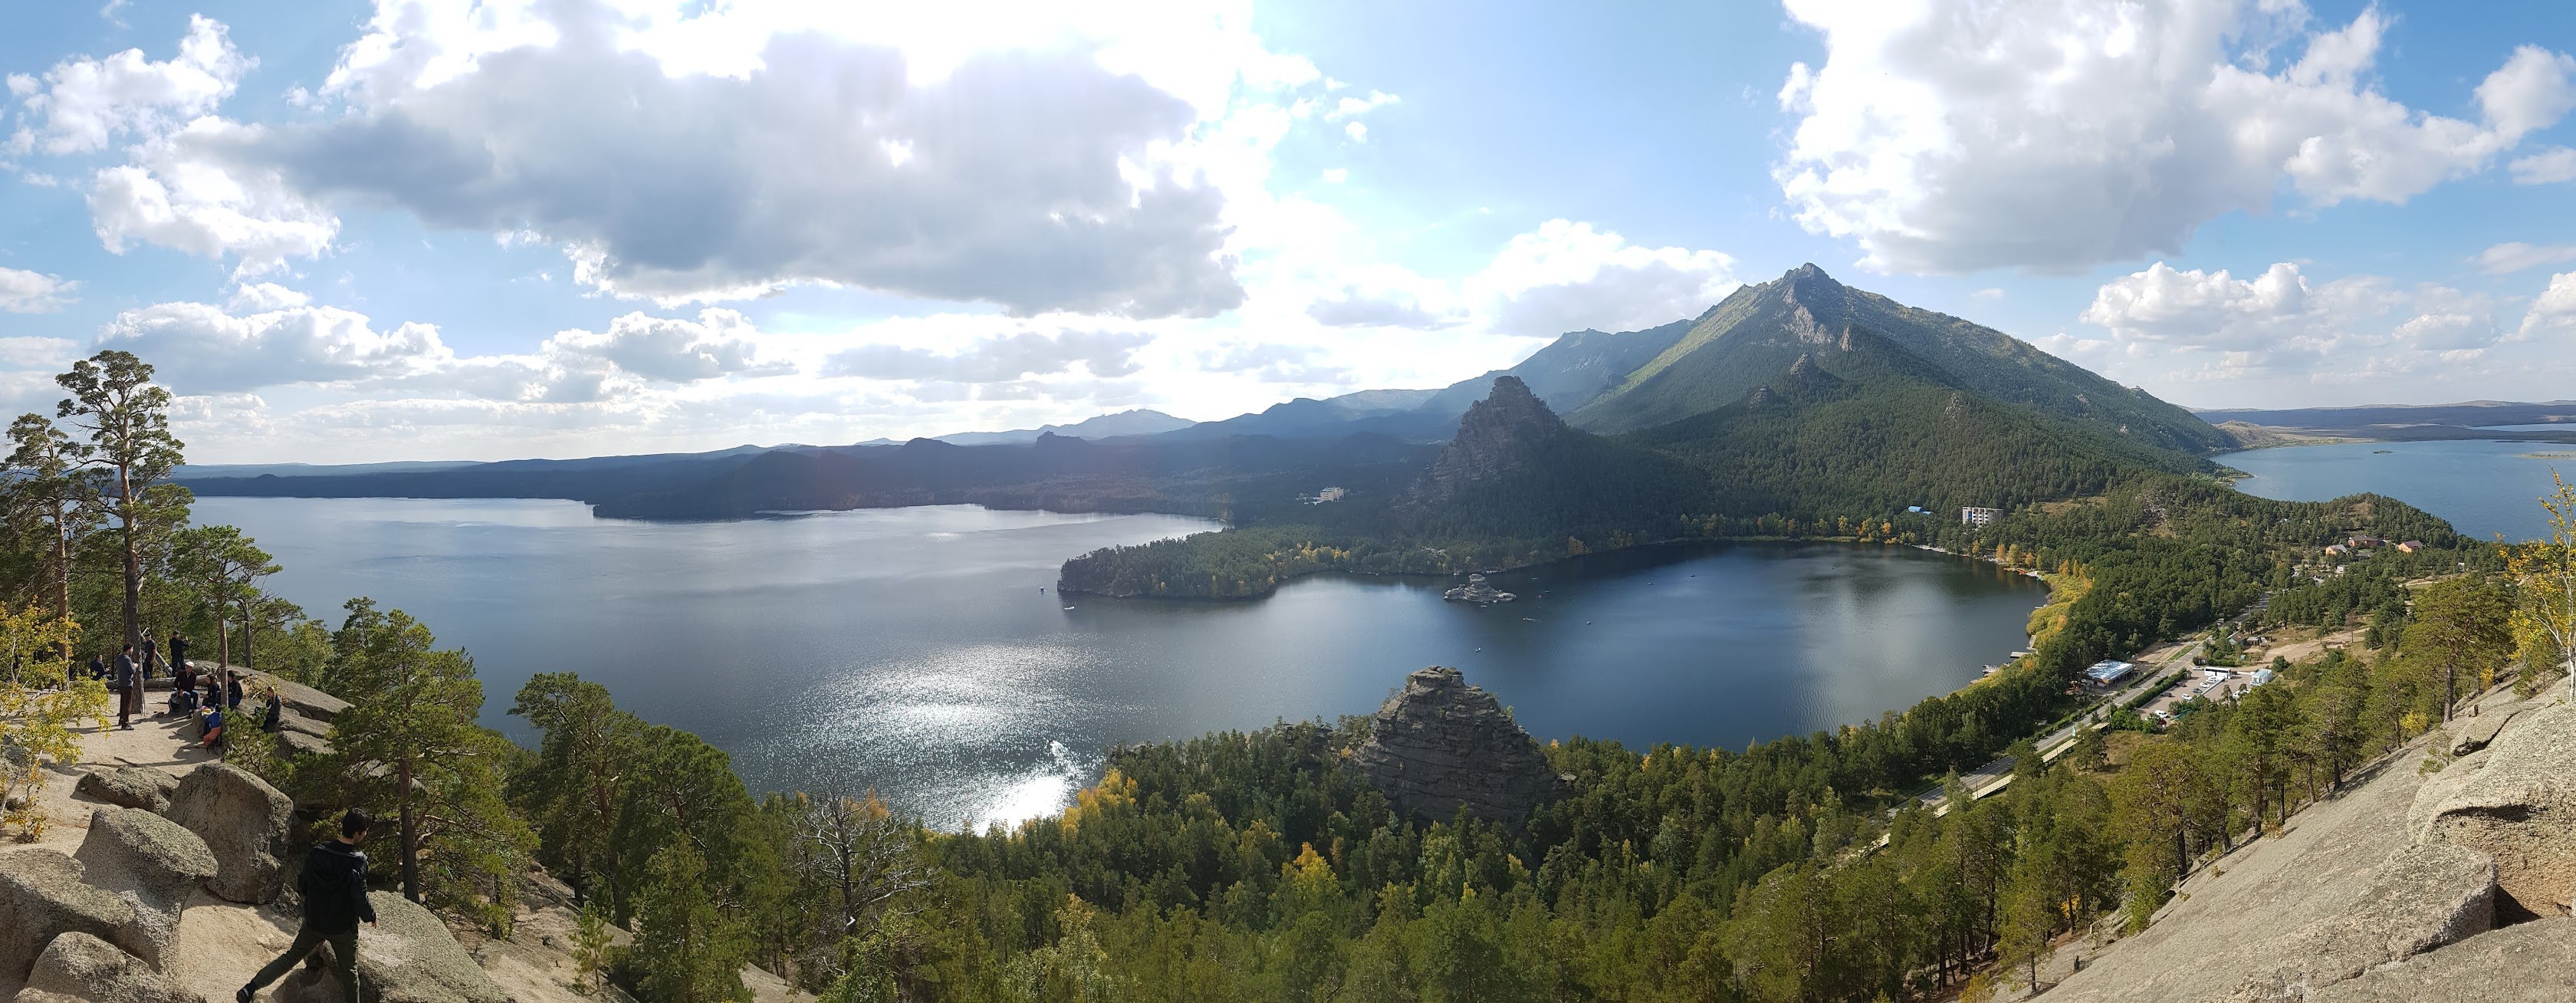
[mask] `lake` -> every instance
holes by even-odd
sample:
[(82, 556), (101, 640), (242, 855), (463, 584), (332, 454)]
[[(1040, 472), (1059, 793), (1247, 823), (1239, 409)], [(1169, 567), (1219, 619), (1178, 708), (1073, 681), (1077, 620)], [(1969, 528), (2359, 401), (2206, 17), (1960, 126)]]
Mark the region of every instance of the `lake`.
[(2255, 475), (2235, 485), (2251, 495), (2284, 500), (2317, 501), (2368, 491), (2400, 499), (2450, 521), (2460, 532), (2485, 540), (2501, 534), (2510, 540), (2530, 539), (2547, 534), (2547, 516), (2536, 500), (2553, 490), (2552, 470), (2576, 480), (2576, 447), (2567, 444), (2467, 440), (2343, 444), (2279, 447), (2215, 456), (2215, 461)]
[(660, 523), (597, 520), (571, 501), (203, 498), (195, 519), (241, 526), (285, 566), (269, 587), (333, 623), (352, 594), (407, 611), (474, 656), (487, 691), (485, 722), (526, 742), (531, 732), (504, 711), (531, 673), (570, 670), (608, 685), (625, 708), (714, 742), (755, 789), (874, 790), (941, 827), (1046, 814), (1091, 780), (1110, 746), (1373, 711), (1412, 669), (1452, 664), (1499, 697), (1535, 735), (1729, 746), (1863, 721), (1958, 687), (2025, 644), (2026, 616), (2046, 598), (2039, 582), (1977, 562), (1894, 546), (1717, 543), (1605, 553), (1497, 578), (1523, 600), (1484, 609), (1442, 600), (1443, 580), (1327, 575), (1296, 580), (1265, 601), (1217, 604), (1057, 596), (1052, 589), (1062, 560), (1104, 545), (1141, 542), (1210, 528), (1194, 518), (991, 511), (961, 506), (862, 511), (728, 522)]

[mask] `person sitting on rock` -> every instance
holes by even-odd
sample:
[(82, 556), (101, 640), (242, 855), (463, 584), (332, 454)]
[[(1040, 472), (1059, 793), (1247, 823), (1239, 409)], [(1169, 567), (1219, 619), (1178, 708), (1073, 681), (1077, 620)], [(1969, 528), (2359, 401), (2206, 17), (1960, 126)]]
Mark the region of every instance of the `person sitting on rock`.
[(178, 664), (168, 705), (168, 713), (177, 714), (192, 711), (198, 703), (195, 670), (184, 662)]
[(282, 701), (275, 686), (270, 686), (263, 691), (264, 705), (261, 727), (264, 731), (275, 732), (281, 729), (283, 712)]
[(367, 858), (357, 847), (365, 838), (372, 820), (363, 809), (352, 809), (343, 814), (338, 839), (316, 845), (307, 853), (298, 885), (306, 915), (291, 946), (236, 992), (235, 1003), (250, 1003), (261, 988), (277, 980), (327, 942), (346, 1003), (358, 1003), (360, 997), (356, 958), (359, 920), (373, 926), (378, 919), (368, 897)]
[(201, 725), (203, 736), (197, 744), (200, 749), (212, 750), (221, 741), (225, 723), (224, 711), (220, 708), (209, 708)]

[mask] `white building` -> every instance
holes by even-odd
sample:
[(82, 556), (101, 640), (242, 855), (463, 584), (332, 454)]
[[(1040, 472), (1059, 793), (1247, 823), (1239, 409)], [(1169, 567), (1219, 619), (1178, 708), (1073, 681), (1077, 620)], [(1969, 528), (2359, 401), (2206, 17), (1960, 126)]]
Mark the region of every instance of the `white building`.
[(1343, 500), (1346, 496), (1346, 489), (1338, 486), (1323, 488), (1316, 496), (1316, 502), (1329, 502)]
[(1983, 527), (1988, 525), (2001, 515), (2000, 509), (1984, 507), (1962, 507), (1961, 516), (1963, 524), (1975, 527)]

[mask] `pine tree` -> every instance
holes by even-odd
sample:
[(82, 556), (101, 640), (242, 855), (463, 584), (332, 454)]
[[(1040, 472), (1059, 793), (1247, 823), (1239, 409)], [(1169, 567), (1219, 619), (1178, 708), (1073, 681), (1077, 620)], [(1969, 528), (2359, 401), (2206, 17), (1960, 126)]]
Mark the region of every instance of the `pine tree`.
[(394, 805), (397, 824), (394, 858), (404, 896), (417, 902), (432, 898), (442, 905), (501, 904), (479, 891), (514, 871), (534, 840), (504, 802), (498, 765), (509, 755), (506, 740), (476, 724), (484, 696), (471, 659), (459, 650), (437, 650), (429, 629), (401, 611), (379, 612), (369, 599), (348, 602), (349, 615), (333, 639), (335, 649), (328, 689), (352, 704), (334, 723), (338, 755), (356, 771), (355, 783), (371, 803)]
[(740, 925), (723, 914), (707, 887), (709, 876), (704, 858), (685, 840), (676, 840), (650, 858), (638, 897), (638, 925), (629, 955), (639, 970), (643, 998), (663, 1003), (748, 1003), (753, 996), (740, 979), (741, 968), (750, 962), (751, 941)]
[(2441, 683), (2441, 719), (2449, 720), (2458, 701), (2463, 677), (2480, 678), (2482, 673), (2490, 673), (2512, 652), (2511, 601), (2504, 588), (2480, 575), (2439, 580), (2422, 588), (2415, 597), (2414, 621), (2405, 628), (2402, 642), (2408, 653), (2427, 659)]
[(142, 606), (146, 556), (162, 535), (185, 522), (190, 495), (185, 489), (161, 483), (182, 460), (183, 444), (168, 431), (169, 391), (152, 383), (153, 368), (126, 351), (103, 350), (55, 379), (72, 396), (58, 403), (57, 416), (86, 434), (81, 463), (100, 474), (100, 493), (105, 514), (115, 524), (123, 572), (122, 631), (125, 642), (139, 646), (144, 642)]

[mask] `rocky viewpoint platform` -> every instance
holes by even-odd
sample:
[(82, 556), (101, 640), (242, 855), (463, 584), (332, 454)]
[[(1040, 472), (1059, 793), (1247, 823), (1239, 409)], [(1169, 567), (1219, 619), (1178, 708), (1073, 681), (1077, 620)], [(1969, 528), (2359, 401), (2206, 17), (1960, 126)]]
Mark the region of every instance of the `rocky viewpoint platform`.
[[(302, 914), (290, 891), (307, 846), (295, 836), (310, 822), (280, 790), (192, 746), (185, 717), (153, 714), (135, 719), (134, 730), (84, 734), (82, 763), (47, 763), (48, 783), (40, 798), (50, 824), (35, 843), (0, 843), (0, 999), (18, 1003), (202, 1003), (223, 1000), (290, 943)], [(521, 876), (512, 936), (493, 939), (390, 892), (372, 893), (380, 924), (361, 932), (359, 962), (368, 1003), (478, 1003), (625, 1000), (616, 988), (590, 997), (574, 992), (571, 947), (577, 917), (569, 889), (538, 869)], [(327, 744), (331, 719), (348, 704), (322, 692), (289, 684), (280, 686), (287, 742), (299, 735)], [(300, 971), (263, 991), (261, 1000), (337, 1002), (337, 980)], [(746, 968), (743, 979), (760, 1003), (812, 1000), (759, 968)], [(154, 692), (147, 704), (157, 710), (166, 694)]]

